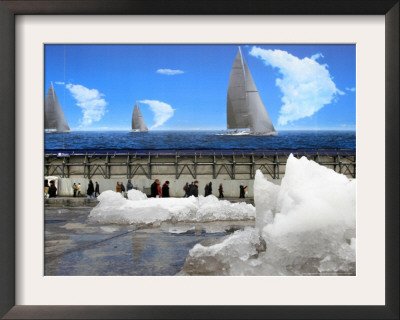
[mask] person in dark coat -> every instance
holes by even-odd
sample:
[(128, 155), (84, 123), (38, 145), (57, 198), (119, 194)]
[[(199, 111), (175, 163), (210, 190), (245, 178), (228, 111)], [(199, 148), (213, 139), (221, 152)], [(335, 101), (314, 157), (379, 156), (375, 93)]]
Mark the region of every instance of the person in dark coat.
[(73, 185), (73, 197), (76, 197), (76, 194), (78, 190), (78, 187), (75, 182)]
[(121, 189), (121, 193), (124, 198), (125, 195), (125, 187), (121, 181), (120, 185)]
[(89, 180), (89, 183), (87, 191), (87, 197), (90, 198), (94, 198), (94, 186), (92, 180)]
[(160, 183), (159, 179), (156, 179), (151, 186), (151, 197), (155, 198), (155, 197), (159, 196), (160, 197), (162, 196), (161, 192)]
[(183, 189), (185, 193), (183, 197), (189, 197), (189, 193), (190, 187), (188, 182), (186, 182), (185, 187), (184, 185)]
[(219, 198), (224, 198), (223, 190), (223, 186), (222, 183), (220, 183), (218, 191), (219, 191)]
[(163, 184), (162, 191), (162, 195), (163, 199), (165, 197), (170, 197), (169, 192), (169, 181), (167, 181)]
[(245, 190), (247, 187), (248, 186), (240, 185), (240, 197), (238, 198), (245, 198)]
[(205, 189), (204, 197), (205, 195), (205, 197), (209, 195), (209, 184), (206, 184)]
[(129, 179), (127, 185), (127, 191), (132, 190), (133, 189), (133, 185), (131, 181), (131, 179)]
[(191, 182), (188, 186), (187, 195), (187, 197), (190, 197), (190, 191), (194, 183), (195, 182)]
[(97, 195), (100, 195), (99, 184), (98, 182), (95, 182), (95, 186), (96, 184), (95, 189), (95, 197), (97, 197)]
[(53, 181), (55, 180), (51, 181), (51, 184), (49, 188), (49, 198), (56, 198), (57, 189), (55, 185), (55, 181)]
[(212, 182), (209, 182), (208, 186), (209, 185), (208, 195), (211, 195), (212, 193)]
[(192, 196), (198, 197), (198, 184), (199, 184), (197, 180), (194, 182), (195, 183), (191, 185), (189, 195), (190, 196), (194, 195)]

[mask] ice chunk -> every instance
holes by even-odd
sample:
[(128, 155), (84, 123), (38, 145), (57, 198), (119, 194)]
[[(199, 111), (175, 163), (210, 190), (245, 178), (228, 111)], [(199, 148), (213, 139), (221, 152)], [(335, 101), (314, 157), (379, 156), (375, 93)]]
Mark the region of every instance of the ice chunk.
[(323, 272), (332, 273), (339, 272), (355, 272), (355, 251), (347, 240), (349, 234), (355, 234), (356, 220), (356, 180), (350, 181), (344, 176), (305, 158), (297, 159), (291, 154), (287, 162), (286, 173), (282, 181), (277, 199), (275, 217), (272, 223), (264, 225), (262, 235), (267, 243), (268, 249), (265, 255), (265, 261), (270, 261), (294, 274), (311, 274)]
[(256, 172), (254, 184), (254, 198), (256, 209), (256, 225), (260, 230), (267, 224), (272, 222), (274, 218), (274, 213), (276, 212), (277, 198), (278, 193), (280, 189), (280, 186), (276, 185), (269, 181), (265, 178), (260, 170), (257, 170)]
[[(188, 266), (197, 266), (201, 274), (205, 269), (204, 263), (208, 262), (214, 267), (219, 266), (224, 268), (224, 274), (235, 275), (308, 275), (355, 274), (356, 250), (356, 180), (350, 181), (344, 176), (305, 158), (297, 159), (291, 155), (288, 160), (285, 174), (280, 187), (276, 186), (264, 179), (260, 171), (256, 172), (255, 185), (256, 223), (266, 244), (266, 252), (257, 248), (263, 247), (261, 241), (254, 234), (259, 234), (257, 229), (248, 229), (243, 232), (236, 232), (222, 242), (207, 248), (196, 246), (191, 250), (187, 263), (189, 274), (197, 274)], [(255, 256), (255, 252), (260, 253)]]
[(101, 230), (107, 233), (112, 233), (119, 230), (117, 227), (103, 226), (99, 228), (101, 229)]
[(229, 267), (235, 262), (245, 261), (258, 254), (257, 248), (261, 247), (261, 239), (258, 232), (255, 228), (248, 227), (243, 230), (238, 230), (221, 242), (210, 246), (205, 246), (201, 244), (197, 244), (191, 249), (183, 267), (183, 271), (185, 274), (208, 275), (222, 275), (229, 271)]

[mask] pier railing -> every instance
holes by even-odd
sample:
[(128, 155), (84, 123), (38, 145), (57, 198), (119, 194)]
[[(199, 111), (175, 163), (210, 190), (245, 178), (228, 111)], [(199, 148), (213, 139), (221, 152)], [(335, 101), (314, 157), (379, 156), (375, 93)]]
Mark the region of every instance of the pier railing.
[(284, 174), (287, 159), (291, 153), (298, 158), (303, 156), (350, 178), (356, 178), (356, 151), (349, 149), (330, 149), (308, 150), (300, 150), (87, 150), (83, 151), (69, 150), (51, 150), (45, 151), (44, 167), (46, 176), (58, 176), (64, 178), (79, 176), (89, 179), (96, 176), (108, 179), (115, 177), (125, 177), (129, 179), (140, 176), (150, 179), (160, 176), (174, 176), (177, 180), (182, 176), (191, 176), (194, 180), (204, 175), (214, 179), (220, 178), (229, 179), (254, 179), (255, 173), (258, 169), (273, 179), (281, 179)]

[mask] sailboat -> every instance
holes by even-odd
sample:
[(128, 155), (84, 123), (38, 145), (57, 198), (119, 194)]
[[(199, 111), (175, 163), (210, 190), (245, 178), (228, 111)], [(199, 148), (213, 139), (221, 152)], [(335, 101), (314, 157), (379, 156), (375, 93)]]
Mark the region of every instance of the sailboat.
[(46, 133), (70, 132), (69, 126), (66, 120), (62, 109), (58, 99), (52, 82), (49, 88), (45, 99), (44, 116), (44, 128)]
[[(265, 108), (246, 62), (239, 46), (239, 50), (235, 59), (233, 65), (230, 75), (227, 97), (227, 129), (236, 129), (232, 134), (237, 135), (247, 135), (251, 134), (264, 135), (278, 135)], [(239, 131), (239, 129), (245, 129), (245, 131)]]
[(148, 132), (148, 129), (145, 122), (140, 110), (137, 102), (136, 101), (132, 115), (132, 132)]

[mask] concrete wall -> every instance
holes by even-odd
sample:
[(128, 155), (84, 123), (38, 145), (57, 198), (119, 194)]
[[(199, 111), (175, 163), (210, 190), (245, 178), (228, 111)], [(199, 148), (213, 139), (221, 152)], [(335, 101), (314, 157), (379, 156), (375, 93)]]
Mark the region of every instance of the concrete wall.
[[(202, 179), (197, 179), (199, 182), (199, 193), (204, 195), (204, 190), (206, 183), (212, 182), (212, 194), (218, 197), (219, 194), (218, 189), (220, 183), (223, 183), (224, 193), (224, 197), (239, 197), (240, 185), (242, 184), (247, 185), (248, 192), (247, 197), (253, 197), (254, 195), (253, 188), (254, 180), (246, 179), (242, 180)], [(73, 183), (81, 183), (82, 187), (82, 194), (86, 195), (89, 180), (82, 178), (58, 178), (58, 196), (73, 196), (73, 191), (72, 187)], [(184, 194), (183, 187), (185, 183), (194, 181), (193, 177), (182, 177), (178, 180), (174, 179), (174, 176), (162, 176), (162, 180), (160, 176), (161, 186), (167, 179), (170, 183), (170, 195), (173, 197), (182, 197)], [(116, 191), (116, 182), (123, 182), (126, 189), (127, 179), (113, 179), (95, 178), (92, 179), (93, 183), (98, 182), (100, 186), (100, 192), (107, 190), (111, 190)], [(149, 193), (149, 189), (154, 180), (150, 180), (145, 178), (136, 178), (131, 180), (134, 188), (146, 193)], [(280, 184), (281, 180), (275, 179), (271, 179), (269, 180), (276, 184)]]

